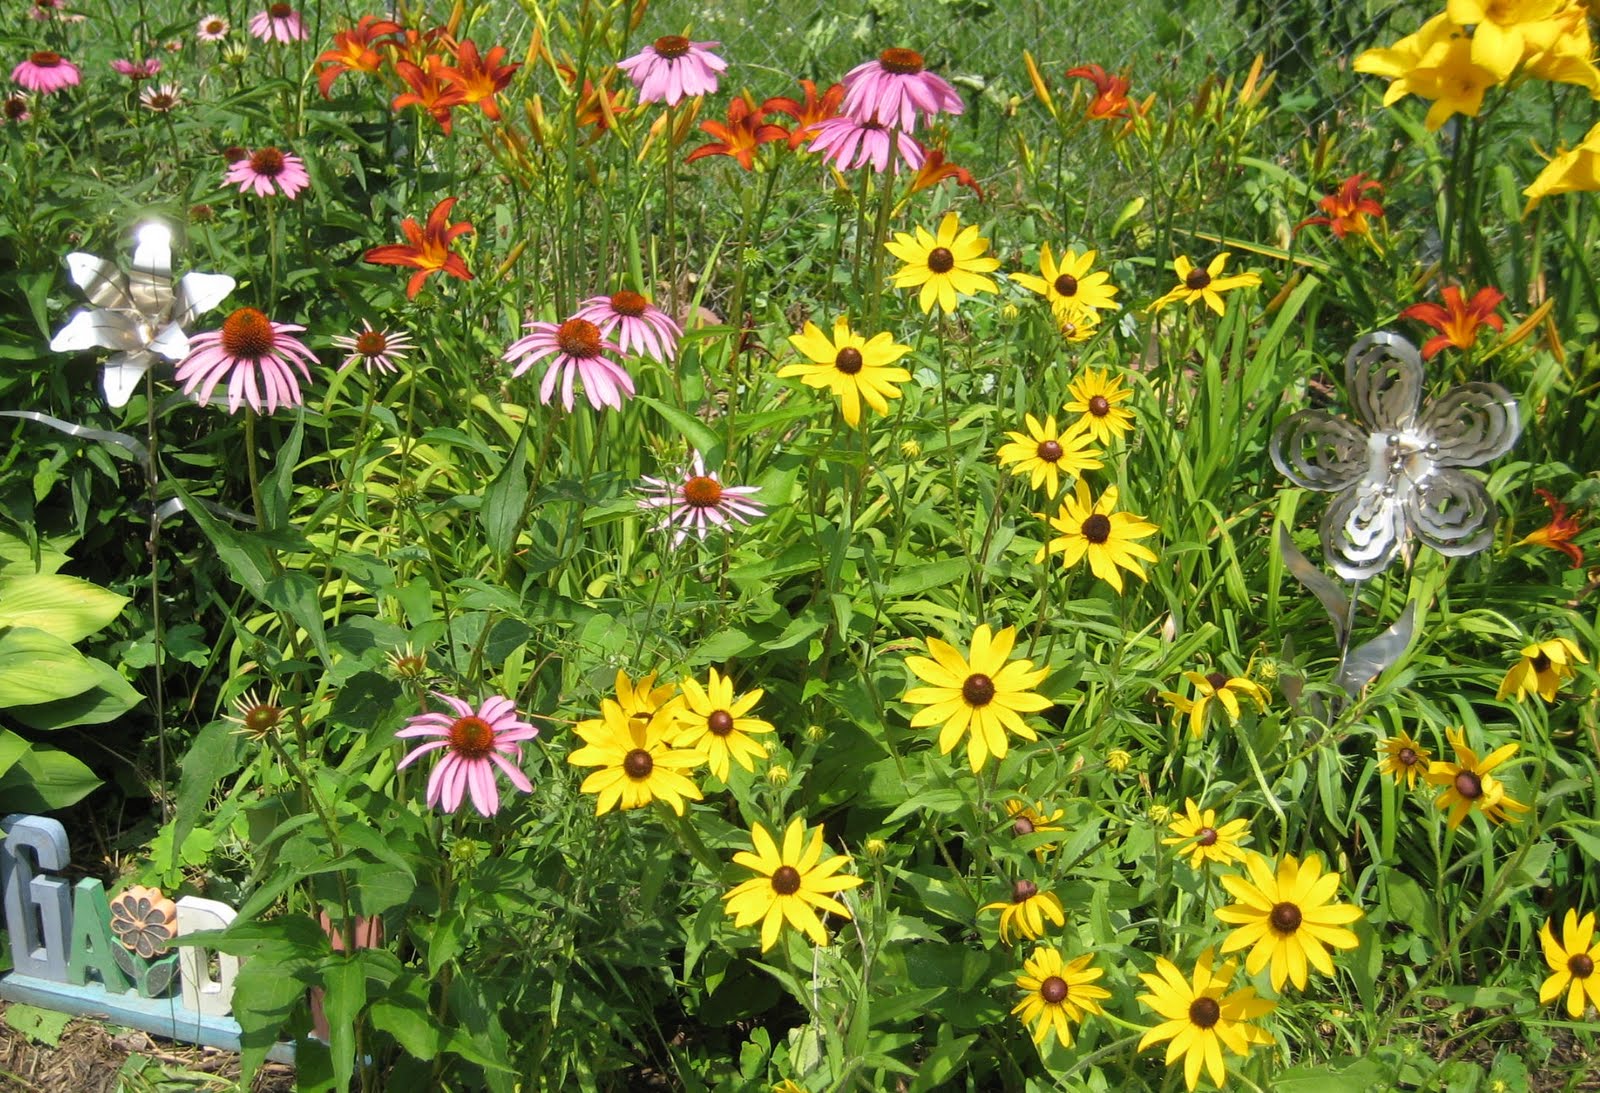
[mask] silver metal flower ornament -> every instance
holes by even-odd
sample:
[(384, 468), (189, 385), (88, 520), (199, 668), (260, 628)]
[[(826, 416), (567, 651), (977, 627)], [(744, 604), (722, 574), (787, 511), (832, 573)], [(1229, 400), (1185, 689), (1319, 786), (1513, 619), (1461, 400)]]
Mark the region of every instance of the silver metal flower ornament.
[(131, 270), (126, 275), (113, 262), (78, 251), (66, 256), (70, 276), (94, 307), (77, 311), (49, 343), (52, 351), (73, 352), (99, 347), (115, 350), (104, 366), (103, 385), (109, 404), (122, 407), (158, 356), (174, 363), (189, 353), (189, 342), (183, 328), (199, 315), (220, 303), (233, 289), (236, 281), (228, 275), (189, 272), (174, 287), (171, 258), (171, 232), (163, 223), (151, 221), (137, 229)]
[(1382, 331), (1358, 339), (1346, 356), (1347, 389), (1364, 426), (1320, 410), (1303, 410), (1286, 419), (1274, 432), (1269, 453), (1277, 469), (1297, 485), (1318, 491), (1337, 491), (1320, 523), (1320, 537), (1328, 562), (1341, 577), (1358, 581), (1383, 571), (1413, 539), (1448, 556), (1466, 556), (1490, 545), (1497, 508), (1481, 482), (1456, 468), (1478, 466), (1510, 451), (1521, 430), (1515, 397), (1497, 384), (1478, 382), (1461, 385), (1423, 405), (1425, 370), (1416, 347), (1398, 335)]

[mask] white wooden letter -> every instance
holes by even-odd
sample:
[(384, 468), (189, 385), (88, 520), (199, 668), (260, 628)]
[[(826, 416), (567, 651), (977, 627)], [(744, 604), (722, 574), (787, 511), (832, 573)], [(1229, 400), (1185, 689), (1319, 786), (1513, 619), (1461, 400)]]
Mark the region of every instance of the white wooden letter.
[[(212, 980), (208, 968), (210, 952), (202, 947), (185, 945), (178, 949), (180, 960), (180, 987), (183, 1006), (192, 1011), (209, 1016), (225, 1016), (231, 1012), (231, 999), (240, 964), (239, 957), (218, 953), (218, 979)], [(185, 896), (176, 901), (178, 936), (201, 931), (226, 928), (237, 916), (234, 909), (218, 901), (192, 896)]]

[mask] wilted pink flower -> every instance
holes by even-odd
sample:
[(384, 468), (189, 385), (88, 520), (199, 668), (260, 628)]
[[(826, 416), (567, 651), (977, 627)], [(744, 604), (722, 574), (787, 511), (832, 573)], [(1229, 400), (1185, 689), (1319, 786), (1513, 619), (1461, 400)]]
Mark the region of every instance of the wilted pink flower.
[(203, 333), (189, 338), (190, 352), (176, 367), (175, 379), (183, 385), (184, 394), (198, 393), (197, 401), (204, 407), (223, 376), (229, 377), (229, 413), (236, 413), (242, 401), (256, 411), (275, 412), (279, 406), (297, 406), (303, 402), (295, 371), (309, 382), (309, 364), (316, 363), (315, 355), (292, 335), (305, 327), (274, 322), (258, 309), (245, 307), (234, 311), (224, 322), (221, 331)]
[(112, 61), (111, 65), (115, 71), (136, 82), (153, 77), (162, 70), (162, 63), (159, 59), (152, 58), (141, 61), (129, 61), (125, 59), (116, 59)]
[(405, 331), (374, 330), (367, 320), (363, 318), (361, 331), (351, 336), (336, 335), (332, 338), (337, 346), (351, 353), (339, 368), (342, 372), (361, 362), (367, 372), (392, 373), (398, 371), (396, 362), (404, 360), (404, 353), (415, 348)]
[(31, 54), (28, 59), (18, 64), (11, 72), (11, 79), (26, 89), (42, 94), (50, 94), (80, 83), (81, 75), (78, 67), (57, 53), (50, 51), (39, 51)]
[(574, 407), (574, 378), (582, 377), (585, 396), (596, 410), (606, 406), (620, 410), (623, 397), (635, 394), (632, 378), (621, 365), (607, 358), (604, 354), (619, 352), (619, 347), (604, 338), (598, 327), (589, 320), (573, 317), (559, 324), (548, 322), (530, 322), (524, 326), (530, 333), (510, 345), (503, 359), (514, 364), (512, 378), (519, 376), (538, 361), (555, 354), (544, 375), (539, 392), (540, 401), (546, 405), (551, 401), (558, 378), (562, 381), (563, 407), (569, 411)]
[(843, 112), (861, 121), (874, 121), (909, 132), (915, 130), (916, 116), (920, 112), (929, 120), (939, 113), (961, 114), (965, 108), (955, 88), (942, 78), (925, 70), (923, 56), (914, 50), (899, 48), (883, 50), (878, 59), (864, 63), (851, 70), (843, 80), (845, 91)]
[(444, 748), (447, 752), (430, 774), (425, 801), (430, 808), (439, 803), (446, 812), (455, 812), (469, 795), (475, 809), (486, 818), (497, 813), (501, 803), (493, 772), (496, 767), (522, 792), (532, 792), (532, 783), (515, 764), (522, 756), (519, 741), (533, 739), (539, 732), (534, 726), (517, 718), (513, 701), (497, 695), (484, 700), (477, 710), (462, 700), (433, 691), (435, 697), (446, 703), (454, 714), (428, 711), (408, 718), (406, 727), (395, 733), (398, 738), (437, 737), (407, 753), (398, 765), (401, 769), (428, 752)]
[(209, 42), (221, 41), (227, 37), (230, 27), (228, 20), (219, 15), (212, 14), (204, 17), (197, 23), (196, 36), (199, 40)]
[(596, 296), (583, 301), (575, 315), (596, 325), (602, 337), (609, 336), (614, 328), (618, 329), (617, 346), (622, 354), (635, 353), (650, 357), (663, 364), (670, 363), (676, 355), (677, 341), (682, 334), (680, 325), (640, 294), (627, 290), (623, 290), (609, 296)]
[(267, 9), (254, 15), (249, 22), (249, 28), (252, 35), (264, 41), (277, 41), (285, 43), (304, 39), (308, 36), (301, 17), (288, 3), (277, 2), (269, 5)]
[(715, 93), (718, 86), (717, 73), (726, 69), (728, 63), (708, 50), (720, 46), (719, 42), (692, 42), (683, 36), (663, 36), (634, 56), (619, 62), (618, 67), (626, 73), (639, 89), (640, 104), (663, 101), (670, 107), (685, 97)]
[(303, 162), (298, 156), (269, 146), (232, 161), (225, 175), (224, 184), (237, 184), (241, 193), (248, 193), (253, 189), (259, 196), (271, 196), (275, 187), (287, 198), (292, 199), (311, 182)]
[(679, 481), (671, 482), (646, 476), (641, 479), (648, 487), (638, 506), (644, 510), (664, 509), (664, 518), (658, 530), (669, 530), (677, 525), (672, 545), (680, 545), (692, 531), (702, 539), (712, 527), (726, 527), (732, 520), (746, 525), (751, 517), (759, 518), (765, 514), (762, 506), (750, 500), (759, 488), (746, 486), (731, 487), (723, 485), (716, 475), (706, 472), (701, 454), (697, 451), (693, 454), (692, 464)]
[(888, 171), (892, 152), (912, 171), (920, 170), (925, 158), (924, 148), (906, 131), (892, 131), (877, 121), (860, 121), (850, 115), (840, 115), (814, 124), (812, 131), (813, 135), (808, 150), (818, 153), (844, 171), (869, 164), (879, 173)]
[(0, 124), (11, 123), (22, 123), (30, 120), (31, 114), (28, 108), (28, 99), (20, 93), (13, 93), (0, 100)]

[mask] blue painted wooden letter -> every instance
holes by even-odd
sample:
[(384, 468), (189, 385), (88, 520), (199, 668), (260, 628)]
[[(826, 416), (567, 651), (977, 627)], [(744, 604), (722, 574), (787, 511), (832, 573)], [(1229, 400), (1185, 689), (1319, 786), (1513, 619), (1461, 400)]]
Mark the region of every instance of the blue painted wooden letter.
[[(5, 918), (10, 938), (13, 966), (18, 973), (60, 982), (66, 982), (70, 909), (68, 882), (59, 878), (36, 876), (34, 870), (44, 871), (65, 869), (70, 861), (68, 841), (63, 825), (51, 818), (13, 814), (0, 821), (0, 830), (7, 834), (0, 846), (0, 883), (3, 887)], [(35, 864), (28, 860), (28, 851), (35, 856)]]

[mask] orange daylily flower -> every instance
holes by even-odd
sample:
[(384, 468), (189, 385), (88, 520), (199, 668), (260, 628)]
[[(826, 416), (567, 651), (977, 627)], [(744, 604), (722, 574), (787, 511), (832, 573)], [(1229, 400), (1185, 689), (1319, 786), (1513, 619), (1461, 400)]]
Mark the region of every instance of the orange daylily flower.
[(1097, 92), (1090, 100), (1086, 112), (1088, 118), (1096, 120), (1107, 120), (1127, 116), (1132, 106), (1127, 94), (1132, 83), (1127, 76), (1110, 76), (1099, 64), (1089, 64), (1075, 67), (1066, 71), (1065, 76), (1088, 79), (1095, 87)]
[(972, 190), (980, 200), (984, 199), (983, 191), (969, 170), (945, 161), (945, 152), (941, 149), (932, 149), (927, 152), (921, 167), (913, 178), (911, 186), (911, 193), (919, 192), (947, 179), (954, 179), (958, 185), (964, 186)]
[(1469, 302), (1464, 302), (1460, 288), (1448, 285), (1443, 291), (1444, 305), (1428, 302), (1415, 304), (1401, 311), (1400, 317), (1415, 319), (1441, 332), (1423, 346), (1422, 357), (1430, 359), (1448, 345), (1467, 351), (1475, 344), (1480, 326), (1487, 326), (1498, 332), (1504, 330), (1504, 320), (1494, 312), (1505, 295), (1491, 286), (1480, 289)]
[(370, 15), (363, 15), (355, 27), (335, 32), (333, 48), (320, 54), (316, 61), (322, 66), (318, 76), (318, 85), (324, 98), (329, 99), (333, 82), (345, 72), (356, 72), (374, 75), (380, 71), (384, 58), (375, 46), (380, 44), (378, 40), (399, 32), (400, 28), (397, 23)]
[[(620, 70), (609, 66), (601, 72), (598, 85), (589, 78), (584, 78), (577, 105), (576, 122), (580, 128), (593, 127), (596, 131), (592, 139), (597, 139), (616, 125), (621, 118), (630, 112), (628, 91), (613, 91), (609, 86)], [(557, 65), (557, 71), (569, 90), (577, 81), (577, 72), (572, 66), (564, 63)]]
[(447, 26), (434, 26), (426, 30), (404, 29), (383, 44), (393, 51), (397, 60), (405, 60), (422, 67), (430, 67), (429, 61), (435, 59), (436, 49), (454, 54), (457, 47), (451, 28)]
[(393, 99), (392, 107), (396, 112), (408, 105), (418, 105), (431, 114), (447, 135), (451, 133), (451, 113), (453, 108), (466, 102), (466, 94), (458, 87), (452, 87), (442, 77), (443, 63), (438, 57), (426, 58), (427, 67), (423, 68), (407, 60), (398, 60), (395, 65), (396, 71), (411, 89)]
[(420, 227), (412, 217), (404, 218), (401, 228), (409, 243), (383, 245), (369, 249), (362, 259), (369, 263), (414, 267), (418, 272), (411, 277), (407, 287), (407, 299), (414, 299), (419, 292), (425, 279), (433, 273), (442, 271), (463, 280), (473, 280), (473, 275), (467, 268), (463, 259), (452, 251), (454, 239), (475, 229), (468, 222), (448, 223), (449, 212), (458, 198), (450, 197), (440, 201), (430, 213), (425, 227)]
[(814, 81), (800, 78), (799, 83), (804, 93), (803, 104), (788, 97), (773, 97), (764, 101), (761, 108), (765, 111), (785, 114), (795, 119), (796, 124), (788, 139), (789, 150), (796, 150), (813, 135), (817, 124), (839, 114), (845, 92), (842, 84), (835, 83), (819, 96)]
[(1567, 505), (1542, 488), (1536, 488), (1534, 492), (1540, 496), (1551, 512), (1551, 518), (1548, 524), (1517, 541), (1513, 546), (1531, 545), (1542, 546), (1565, 553), (1572, 563), (1572, 568), (1582, 568), (1585, 552), (1571, 540), (1581, 531), (1577, 516), (1567, 514)]
[(754, 168), (754, 157), (761, 144), (787, 139), (790, 135), (788, 130), (780, 126), (766, 123), (764, 109), (755, 106), (747, 91), (732, 99), (728, 108), (726, 124), (713, 120), (700, 121), (698, 128), (718, 140), (695, 149), (685, 157), (685, 164), (707, 156), (723, 155), (735, 158), (746, 171)]
[(439, 75), (461, 91), (465, 104), (478, 104), (489, 119), (499, 121), (501, 116), (495, 97), (497, 93), (505, 88), (521, 65), (520, 63), (500, 64), (507, 51), (504, 47), (494, 46), (485, 57), (481, 57), (475, 42), (468, 40), (460, 43), (455, 52), (456, 65), (440, 69)]
[(1361, 172), (1345, 178), (1337, 191), (1322, 198), (1317, 205), (1326, 215), (1312, 216), (1299, 223), (1295, 228), (1296, 232), (1309, 225), (1328, 226), (1336, 238), (1342, 240), (1349, 234), (1370, 236), (1370, 227), (1367, 222), (1368, 217), (1383, 218), (1384, 207), (1374, 198), (1364, 196), (1367, 190), (1382, 192), (1383, 188), (1379, 182), (1368, 178)]

